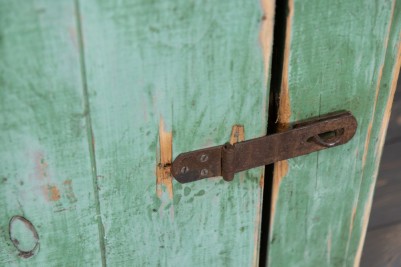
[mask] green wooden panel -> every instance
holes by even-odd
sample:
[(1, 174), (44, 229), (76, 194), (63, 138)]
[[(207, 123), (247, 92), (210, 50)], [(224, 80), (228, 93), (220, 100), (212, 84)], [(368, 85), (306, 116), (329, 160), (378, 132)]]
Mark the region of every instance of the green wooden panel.
[(273, 209), (268, 262), (270, 266), (358, 266), (371, 205), (372, 196), (393, 95), (400, 62), (401, 1), (347, 1), (290, 0), (289, 5), (285, 50), (283, 81), (281, 90), (280, 123), (287, 123), (338, 110), (350, 110), (357, 118), (359, 125), (356, 135), (349, 144), (276, 164), (273, 192)]
[[(170, 1), (105, 1), (86, 0), (80, 2), (84, 51), (99, 191), (101, 216), (104, 229), (106, 263), (111, 266), (241, 266), (257, 265), (263, 182), (263, 167), (239, 174), (231, 184), (216, 178), (185, 185), (173, 181), (171, 199), (167, 191), (171, 188), (171, 178), (167, 177), (158, 196), (156, 188), (156, 165), (159, 157), (168, 159), (169, 155), (158, 155), (160, 146), (167, 150), (171, 132), (173, 140), (173, 158), (182, 152), (224, 143), (229, 140), (232, 126), (236, 124), (244, 125), (247, 139), (264, 135), (266, 131), (267, 74), (272, 34), (273, 1), (264, 1), (263, 7), (259, 1), (190, 1), (186, 0)], [(159, 144), (159, 124), (161, 137), (167, 144)], [(270, 12), (263, 17), (263, 9), (268, 7)]]
[[(75, 7), (73, 1), (19, 1), (0, 1), (0, 204), (0, 266), (100, 266), (101, 262), (96, 210), (86, 125), (86, 112), (80, 69)], [(23, 216), (32, 223), (38, 233), (40, 246), (33, 256), (26, 258), (14, 247), (9, 235), (9, 220), (16, 215)], [(11, 235), (20, 250), (31, 250), (37, 242), (26, 222), (16, 220), (11, 227)]]

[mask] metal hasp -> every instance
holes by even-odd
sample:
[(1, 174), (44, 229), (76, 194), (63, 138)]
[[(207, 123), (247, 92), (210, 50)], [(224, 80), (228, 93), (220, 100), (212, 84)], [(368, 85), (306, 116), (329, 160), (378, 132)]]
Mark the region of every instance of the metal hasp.
[(332, 147), (338, 146), (347, 143), (354, 135), (357, 128), (357, 122), (354, 116), (349, 112), (330, 114), (296, 124), (289, 130), (282, 132), (233, 144), (228, 143), (224, 145), (183, 153), (178, 156), (172, 163), (172, 175), (179, 183), (186, 183), (217, 176), (223, 176), (223, 180), (230, 181), (234, 178), (235, 173), (260, 166), (267, 165), (279, 161), (307, 154)]

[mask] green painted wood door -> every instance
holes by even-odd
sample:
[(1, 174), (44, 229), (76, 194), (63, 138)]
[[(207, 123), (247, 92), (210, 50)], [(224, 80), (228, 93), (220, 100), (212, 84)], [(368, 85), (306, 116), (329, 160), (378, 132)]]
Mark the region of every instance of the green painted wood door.
[(305, 1), (291, 0), (283, 7), (286, 11), (286, 20), (282, 83), (278, 93), (280, 100), (278, 112), (278, 123), (286, 127), (289, 123), (339, 110), (350, 110), (358, 120), (358, 131), (350, 142), (343, 146), (278, 163), (275, 166), (272, 190), (272, 211), (269, 237), (268, 266), (359, 266), (362, 249), (370, 212), (372, 197), (401, 62), (401, 1)]
[[(250, 266), (258, 263), (264, 168), (260, 168), (241, 173), (231, 184), (217, 178), (183, 186), (172, 179), (163, 166), (180, 153), (226, 142), (233, 133), (232, 141), (266, 135), (269, 68), (273, 29), (274, 6), (273, 1), (156, 1), (72, 1), (5, 1), (0, 1), (1, 64), (0, 73), (1, 91), (0, 188), (1, 232), (0, 262), (11, 265), (48, 266)], [(38, 234), (40, 248), (27, 253), (38, 242), (27, 223), (18, 219), (9, 226), (10, 219), (16, 215), (22, 216), (31, 222)]]
[[(379, 161), (400, 62), (400, 3), (395, 1), (345, 1), (291, 0), (275, 4), (274, 0), (224, 1), (162, 0), (46, 0), (14, 1), (0, 0), (0, 265), (11, 266), (259, 266), (358, 266)], [(218, 177), (183, 185), (175, 181), (169, 173), (170, 162), (180, 153), (230, 142), (237, 142), (265, 135), (268, 128), (282, 130), (292, 122), (338, 110), (349, 110), (356, 116), (359, 124), (357, 135), (349, 144), (276, 164), (273, 173), (264, 174), (263, 167), (239, 173), (229, 184)], [(268, 246), (260, 243), (263, 200), (272, 197)], [(266, 201), (264, 226), (267, 230), (269, 207)]]

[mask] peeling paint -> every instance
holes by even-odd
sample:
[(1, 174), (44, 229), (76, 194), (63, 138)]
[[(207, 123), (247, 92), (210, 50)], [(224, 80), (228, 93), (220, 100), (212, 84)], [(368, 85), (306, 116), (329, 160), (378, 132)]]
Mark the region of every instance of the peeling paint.
[[(381, 155), (384, 143), (387, 130), (388, 123), (390, 118), (392, 105), (394, 98), (395, 92), (400, 70), (401, 64), (401, 43), (399, 43), (397, 49), (397, 53), (395, 63), (391, 80), (390, 90), (385, 109), (384, 115), (382, 120), (381, 125), (379, 136), (379, 140), (376, 145), (376, 154)], [(370, 185), (368, 200), (365, 205), (362, 222), (362, 228), (361, 235), (358, 246), (357, 251), (355, 256), (354, 267), (359, 267), (360, 263), (368, 225), (371, 209), (375, 184), (374, 182)], [(380, 157), (376, 157), (376, 166), (379, 166)]]
[(359, 239), (359, 242), (356, 254), (355, 256), (354, 267), (359, 267), (364, 243), (366, 235), (369, 218), (372, 204), (373, 196), (375, 185), (375, 183), (371, 183), (369, 190), (368, 196), (368, 200), (365, 204), (364, 209), (362, 220), (361, 235)]
[(158, 161), (156, 167), (156, 192), (158, 197), (161, 198), (164, 188), (168, 193), (169, 199), (173, 199), (173, 190), (171, 170), (172, 156), (172, 133), (165, 130), (164, 123), (163, 119), (160, 119), (159, 128), (159, 146)]
[(270, 227), (270, 231), (272, 231), (273, 223), (274, 222), (275, 210), (278, 198), (280, 187), (281, 182), (283, 178), (287, 175), (288, 171), (288, 162), (286, 159), (285, 161), (281, 161), (274, 164), (273, 184), (272, 187), (271, 208)]
[(244, 127), (243, 125), (235, 125), (232, 127), (232, 131), (230, 137), (230, 144), (232, 144), (244, 141), (245, 140), (245, 136)]
[[(377, 145), (378, 147), (382, 148), (384, 144), (385, 138), (387, 131), (388, 125), (390, 118), (392, 106), (396, 89), (396, 87), (400, 71), (401, 65), (401, 44), (399, 44), (397, 52), (396, 63), (394, 67), (394, 71), (392, 77), (392, 81), (391, 83), (389, 96), (387, 102), (385, 109), (384, 115), (382, 120), (382, 124), (380, 129), (379, 140), (380, 140)], [(397, 122), (401, 125), (401, 118), (397, 118)]]
[[(288, 13), (286, 25), (286, 31), (284, 53), (283, 64), (283, 68), (278, 111), (277, 119), (278, 127), (277, 126), (278, 131), (283, 131), (287, 129), (290, 121), (291, 113), (289, 94), (288, 76), (289, 66), (290, 49), (291, 41), (291, 31), (294, 5), (293, 0), (289, 0), (288, 5)], [(270, 224), (270, 232), (272, 229), (274, 220), (276, 204), (277, 203), (281, 180), (287, 175), (288, 171), (288, 161), (284, 160), (286, 161), (281, 161), (274, 164), (274, 169), (272, 191), (271, 211)]]
[(327, 237), (327, 263), (330, 264), (331, 255), (332, 239), (332, 233), (330, 229)]
[(283, 65), (281, 85), (279, 99), (279, 105), (277, 117), (278, 126), (278, 130), (281, 131), (287, 129), (290, 121), (291, 114), (291, 110), (289, 94), (288, 74), (289, 70), (289, 64), (291, 44), (291, 31), (293, 15), (294, 5), (293, 0), (288, 0), (288, 12), (286, 26), (285, 45), (284, 50)]
[(379, 71), (378, 79), (375, 92), (375, 100), (373, 104), (373, 108), (372, 117), (368, 126), (367, 133), (365, 141), (364, 150), (362, 161), (362, 167), (364, 167), (366, 163), (366, 160), (369, 149), (369, 143), (371, 139), (371, 134), (372, 130), (373, 122), (375, 118), (376, 112), (376, 105), (377, 105), (380, 88), (382, 77), (383, 69), (384, 65), (382, 64)]
[(261, 170), (260, 183), (260, 187), (258, 191), (258, 202), (256, 208), (255, 224), (254, 235), (254, 248), (253, 261), (252, 266), (259, 266), (259, 262), (260, 258), (259, 256), (260, 252), (261, 228), (262, 216), (263, 198), (264, 178), (264, 169)]
[(265, 76), (264, 74), (265, 79), (264, 84), (267, 84), (270, 69), (272, 52), (273, 38), (274, 23), (275, 11), (275, 2), (271, 0), (261, 0), (261, 4), (263, 13), (261, 26), (260, 35), (259, 36), (263, 54), (265, 70)]

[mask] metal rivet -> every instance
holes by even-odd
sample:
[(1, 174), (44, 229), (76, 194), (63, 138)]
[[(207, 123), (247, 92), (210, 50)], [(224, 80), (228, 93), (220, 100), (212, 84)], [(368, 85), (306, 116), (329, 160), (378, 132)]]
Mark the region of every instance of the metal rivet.
[(208, 156), (206, 154), (202, 154), (200, 158), (201, 163), (202, 162), (206, 162), (208, 160)]
[(201, 175), (204, 176), (206, 176), (208, 174), (208, 170), (206, 169), (202, 169), (201, 171)]
[(185, 166), (181, 168), (181, 174), (184, 174), (188, 172), (189, 170), (190, 169), (186, 166)]

